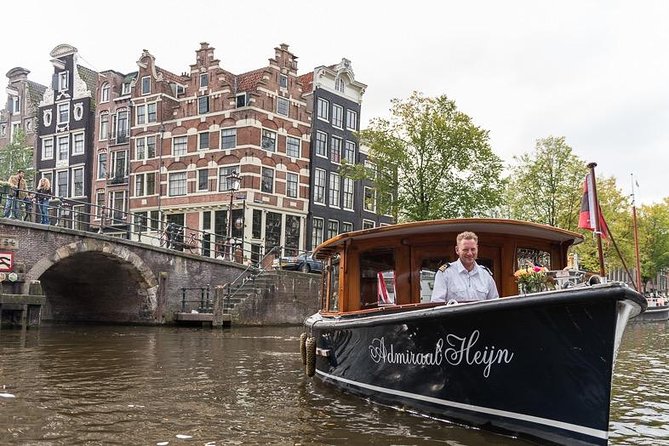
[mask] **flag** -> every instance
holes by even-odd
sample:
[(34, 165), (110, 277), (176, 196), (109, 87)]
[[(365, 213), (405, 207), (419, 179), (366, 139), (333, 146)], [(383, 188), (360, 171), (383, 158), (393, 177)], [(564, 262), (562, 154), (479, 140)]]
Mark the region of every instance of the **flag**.
[[(599, 231), (602, 237), (606, 238), (608, 234), (608, 227), (604, 219), (599, 203), (596, 203), (596, 198), (592, 192), (593, 188), (592, 178), (591, 174), (587, 174), (584, 183), (584, 192), (581, 204), (578, 227), (581, 228), (593, 231)], [(598, 228), (595, 224), (595, 209), (598, 209), (599, 213), (599, 223)]]

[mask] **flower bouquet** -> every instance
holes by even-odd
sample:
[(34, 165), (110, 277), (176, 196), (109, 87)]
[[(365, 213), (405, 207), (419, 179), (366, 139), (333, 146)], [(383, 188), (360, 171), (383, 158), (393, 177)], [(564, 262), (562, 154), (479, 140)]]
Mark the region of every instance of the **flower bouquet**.
[(524, 294), (538, 292), (547, 290), (551, 280), (547, 273), (549, 271), (544, 267), (530, 265), (516, 271), (514, 274), (520, 292)]

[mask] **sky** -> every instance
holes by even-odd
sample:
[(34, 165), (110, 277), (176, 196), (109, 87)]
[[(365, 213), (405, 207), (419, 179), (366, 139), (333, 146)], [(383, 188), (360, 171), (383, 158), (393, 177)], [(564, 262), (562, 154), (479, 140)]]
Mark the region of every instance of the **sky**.
[[(587, 162), (597, 162), (596, 177), (615, 177), (623, 195), (634, 193), (637, 206), (661, 203), (669, 192), (669, 1), (510, 0), (432, 1), (278, 1), (257, 0), (252, 3), (204, 0), (145, 2), (121, 0), (95, 5), (69, 0), (54, 2), (27, 0), (2, 4), (4, 42), (0, 55), (0, 74), (18, 66), (30, 69), (29, 79), (47, 86), (53, 71), (49, 54), (58, 44), (66, 43), (78, 48), (81, 64), (98, 71), (110, 69), (125, 73), (135, 71), (143, 48), (155, 55), (157, 65), (178, 74), (188, 71), (201, 41), (214, 47), (222, 68), (237, 74), (266, 66), (278, 45), (285, 42), (298, 58), (298, 74), (303, 74), (320, 65), (333, 65), (345, 58), (351, 60), (356, 79), (367, 85), (361, 114), (362, 126), (372, 118), (388, 116), (392, 98), (406, 99), (416, 90), (427, 96), (446, 95), (480, 127), (489, 131), (491, 148), (509, 166), (517, 155), (533, 151), (537, 139), (562, 135), (577, 156)], [(632, 177), (640, 185), (632, 189)]]

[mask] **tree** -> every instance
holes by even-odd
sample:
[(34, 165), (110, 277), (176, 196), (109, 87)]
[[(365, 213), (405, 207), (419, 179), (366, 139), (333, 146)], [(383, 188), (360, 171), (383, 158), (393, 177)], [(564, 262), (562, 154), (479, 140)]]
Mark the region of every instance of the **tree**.
[(510, 218), (532, 221), (575, 231), (578, 222), (583, 180), (587, 170), (585, 163), (573, 153), (572, 148), (566, 144), (564, 137), (549, 137), (537, 140), (534, 153), (527, 153), (513, 157), (517, 164), (511, 168), (511, 174), (506, 187), (503, 213)]
[(663, 203), (640, 207), (638, 211), (639, 241), (639, 245), (641, 264), (641, 274), (643, 283), (650, 281), (655, 279), (658, 273), (665, 271), (669, 268), (669, 198), (665, 198)]
[(503, 180), (501, 179), (502, 161), (490, 148), (488, 132), (475, 125), (469, 116), (457, 110), (456, 104), (444, 95), (434, 98), (426, 97), (415, 91), (408, 100), (393, 99), (390, 119), (376, 118), (371, 121), (369, 128), (359, 133), (359, 143), (368, 147), (368, 159), (373, 167), (368, 166), (344, 164), (342, 174), (346, 177), (370, 181), (376, 191), (378, 212), (393, 214), (398, 221), (412, 221), (481, 215), (500, 204)]
[(19, 170), (24, 170), (26, 180), (30, 186), (34, 171), (33, 164), (33, 148), (26, 145), (25, 133), (20, 129), (15, 135), (12, 141), (4, 147), (0, 148), (0, 179), (6, 183), (9, 176), (13, 175)]

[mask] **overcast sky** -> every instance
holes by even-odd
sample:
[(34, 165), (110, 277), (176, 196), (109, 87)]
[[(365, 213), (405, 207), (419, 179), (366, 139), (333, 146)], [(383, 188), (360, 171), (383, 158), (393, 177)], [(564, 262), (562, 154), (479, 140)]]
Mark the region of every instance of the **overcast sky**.
[(636, 205), (656, 203), (669, 196), (669, 1), (510, 1), (328, 1), (145, 1), (118, 0), (102, 4), (63, 0), (57, 2), (25, 0), (2, 4), (3, 40), (0, 62), (0, 76), (19, 65), (32, 71), (28, 79), (47, 85), (53, 71), (48, 53), (63, 42), (79, 48), (80, 63), (96, 70), (112, 69), (125, 73), (137, 70), (136, 62), (145, 48), (155, 56), (159, 66), (178, 74), (189, 70), (201, 41), (214, 46), (222, 67), (236, 74), (265, 66), (280, 43), (287, 43), (298, 58), (298, 71), (301, 75), (320, 65), (336, 64), (343, 56), (351, 60), (356, 79), (368, 85), (364, 98), (362, 120), (388, 115), (391, 98), (407, 98), (414, 89), (428, 96), (447, 95), (482, 128), (489, 130), (493, 149), (508, 165), (515, 156), (532, 150), (538, 138), (562, 135), (581, 159), (598, 162), (597, 176), (615, 176), (623, 193), (630, 194), (632, 173), (640, 185), (636, 192)]

